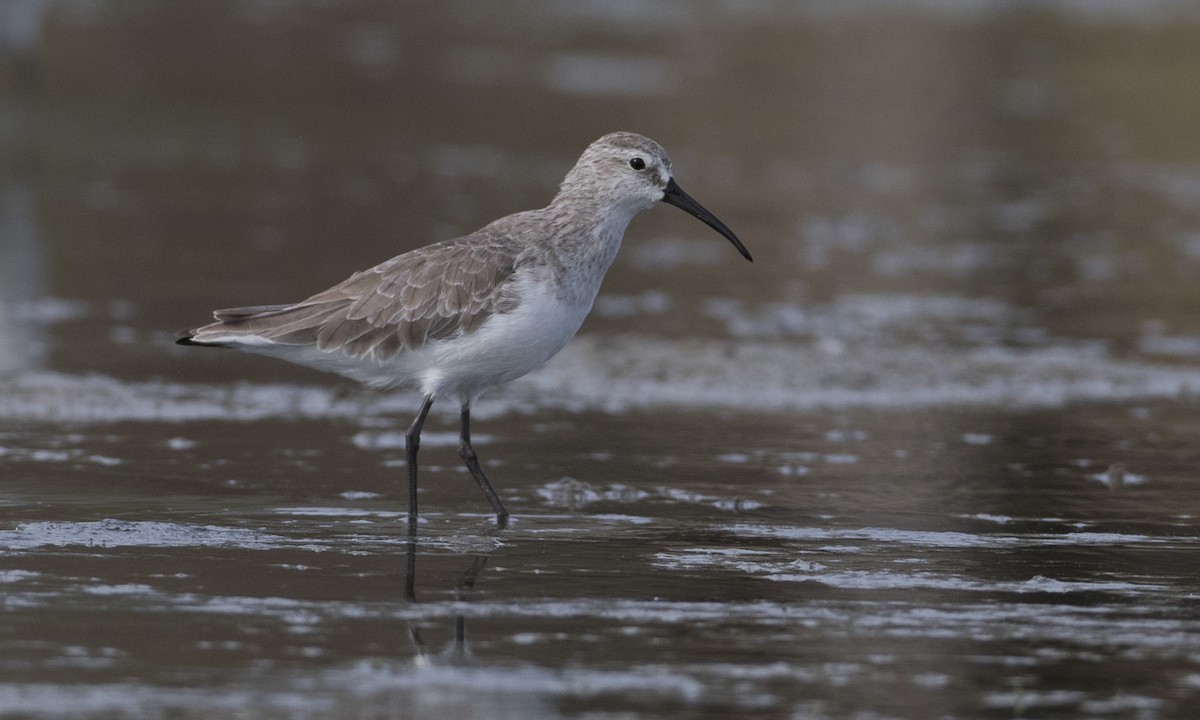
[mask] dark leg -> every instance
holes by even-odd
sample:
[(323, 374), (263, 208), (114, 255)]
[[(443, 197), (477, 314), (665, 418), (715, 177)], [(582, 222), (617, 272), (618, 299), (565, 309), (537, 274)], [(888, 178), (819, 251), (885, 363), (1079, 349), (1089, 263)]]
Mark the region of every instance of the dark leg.
[(468, 469), (483, 491), (497, 516), (497, 522), (500, 527), (506, 526), (509, 515), (493, 487), (479, 465), (477, 455), (470, 443), (470, 417), (469, 404), (463, 404), (461, 414), (460, 455)]
[(434, 399), (432, 395), (427, 395), (424, 400), (416, 417), (406, 434), (406, 458), (408, 467), (409, 493), (408, 519), (410, 536), (415, 537), (417, 524), (417, 455), (420, 443), (420, 436), (424, 422), (431, 407)]
[(417, 545), (415, 538), (411, 538), (407, 548), (406, 557), (405, 588), (404, 598), (407, 602), (416, 603), (415, 590), (416, 554), (415, 550)]

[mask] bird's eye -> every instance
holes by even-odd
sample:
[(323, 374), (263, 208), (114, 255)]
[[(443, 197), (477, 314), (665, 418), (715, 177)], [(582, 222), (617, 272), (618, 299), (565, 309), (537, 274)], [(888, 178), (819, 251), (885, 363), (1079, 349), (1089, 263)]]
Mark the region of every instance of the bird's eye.
[(646, 166), (644, 159), (640, 157), (635, 157), (629, 160), (630, 167), (638, 171), (644, 170)]

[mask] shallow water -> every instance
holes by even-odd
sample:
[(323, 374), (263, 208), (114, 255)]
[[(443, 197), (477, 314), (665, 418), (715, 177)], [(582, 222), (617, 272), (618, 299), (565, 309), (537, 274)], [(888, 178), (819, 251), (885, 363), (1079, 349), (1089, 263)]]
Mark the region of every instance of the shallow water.
[[(1200, 698), (1200, 485), (1196, 484), (1200, 339), (1200, 143), (1192, 133), (1200, 18), (1188, 3), (821, 3), (615, 3), (601, 11), (573, 3), (389, 5), (235, 1), (217, 5), (21, 0), (0, 4), (0, 659), (0, 717), (834, 718), (1191, 717)], [(422, 446), (421, 531), (415, 547), (406, 536), (403, 433), (417, 404), (412, 393), (378, 394), (263, 358), (174, 347), (171, 336), (215, 307), (296, 299), (396, 253), (544, 202), (583, 145), (613, 128), (643, 131), (668, 146), (681, 184), (737, 231), (757, 258), (751, 266), (701, 224), (671, 209), (637, 218), (583, 333), (543, 370), (483, 397), (474, 413), (475, 444), (515, 521), (500, 531), (457, 457), (454, 408), (435, 406)]]

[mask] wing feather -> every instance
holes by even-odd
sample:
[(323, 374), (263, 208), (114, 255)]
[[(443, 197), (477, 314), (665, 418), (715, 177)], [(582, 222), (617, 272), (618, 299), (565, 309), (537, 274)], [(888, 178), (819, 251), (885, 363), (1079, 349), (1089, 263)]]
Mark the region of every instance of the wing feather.
[(313, 345), (326, 352), (340, 352), (352, 357), (371, 355), (383, 359), (430, 342), (475, 332), (493, 315), (513, 311), (520, 300), (512, 279), (525, 258), (521, 245), (507, 235), (487, 228), (465, 237), (420, 248), (354, 274), (341, 283), (294, 305), (268, 305), (220, 310), (213, 314), (217, 321), (194, 331), (194, 340), (203, 344), (205, 337), (247, 336), (260, 338), (287, 345)]

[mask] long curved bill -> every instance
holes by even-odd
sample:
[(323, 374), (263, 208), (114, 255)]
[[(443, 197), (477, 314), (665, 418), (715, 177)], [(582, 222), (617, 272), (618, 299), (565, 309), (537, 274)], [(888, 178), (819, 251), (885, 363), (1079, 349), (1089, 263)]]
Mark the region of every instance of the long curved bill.
[(672, 177), (668, 182), (664, 191), (663, 202), (677, 207), (694, 216), (724, 236), (730, 241), (743, 257), (752, 263), (753, 259), (748, 251), (733, 232), (722, 222), (690, 196), (682, 190)]

